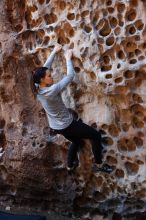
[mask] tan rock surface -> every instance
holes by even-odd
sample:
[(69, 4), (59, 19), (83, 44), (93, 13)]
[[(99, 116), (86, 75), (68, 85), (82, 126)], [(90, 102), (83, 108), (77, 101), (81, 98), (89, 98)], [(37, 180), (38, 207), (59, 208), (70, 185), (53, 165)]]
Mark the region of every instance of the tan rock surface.
[[(146, 44), (146, 0), (79, 0), (65, 1), (45, 0), (6, 0), (0, 2), (0, 122), (0, 204), (7, 204), (51, 209), (69, 216), (76, 215), (83, 216), (87, 219), (96, 219), (96, 215), (102, 218), (98, 213), (98, 209), (102, 212), (126, 214), (136, 212), (141, 212), (145, 211), (146, 191), (146, 125)], [(69, 175), (64, 168), (66, 164), (67, 147), (69, 142), (62, 137), (58, 135), (54, 141), (50, 143), (45, 142), (50, 130), (42, 106), (33, 99), (29, 84), (30, 74), (34, 67), (42, 66), (53, 47), (57, 42), (63, 45), (63, 50), (67, 47), (72, 48), (74, 53), (73, 61), (76, 74), (74, 81), (63, 93), (63, 98), (67, 107), (74, 109), (85, 122), (103, 131), (103, 140), (106, 150), (105, 159), (116, 168), (112, 175), (100, 173), (94, 174), (91, 169), (92, 163), (92, 156), (89, 141), (85, 144), (80, 155), (81, 166), (74, 175)], [(65, 60), (62, 51), (55, 59), (53, 65), (55, 81), (61, 79), (66, 71)]]

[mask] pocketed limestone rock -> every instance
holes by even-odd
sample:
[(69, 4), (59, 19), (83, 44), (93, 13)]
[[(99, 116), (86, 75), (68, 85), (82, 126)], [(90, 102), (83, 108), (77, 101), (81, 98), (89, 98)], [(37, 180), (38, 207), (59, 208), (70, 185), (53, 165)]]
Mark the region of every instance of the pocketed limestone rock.
[[(66, 0), (24, 0), (0, 1), (0, 95), (0, 203), (12, 206), (37, 207), (41, 209), (52, 209), (65, 215), (85, 217), (87, 219), (94, 219), (98, 218), (105, 219), (104, 213), (108, 213), (111, 219), (122, 219), (122, 214), (126, 220), (129, 216), (133, 216), (133, 212), (137, 213), (145, 210), (146, 193), (145, 189), (146, 183), (146, 140), (145, 136), (146, 130), (146, 110), (145, 106), (146, 100), (146, 21), (145, 13), (146, 0), (120, 0), (103, 0), (98, 1), (74, 0), (70, 1)], [(105, 155), (103, 159), (115, 168), (112, 174), (100, 173), (93, 173), (92, 168), (93, 157), (91, 151), (90, 141), (81, 142), (79, 157), (80, 157), (80, 165), (72, 176), (67, 174), (66, 164), (69, 141), (60, 135), (56, 135), (52, 141), (48, 141), (50, 130), (45, 113), (41, 106), (33, 97), (30, 87), (30, 79), (31, 71), (38, 66), (42, 66), (56, 43), (62, 44), (63, 50), (55, 58), (53, 65), (53, 76), (55, 81), (60, 80), (66, 73), (66, 64), (63, 51), (67, 48), (73, 49), (73, 61), (75, 72), (75, 79), (62, 94), (66, 106), (74, 110), (83, 121), (101, 132)]]

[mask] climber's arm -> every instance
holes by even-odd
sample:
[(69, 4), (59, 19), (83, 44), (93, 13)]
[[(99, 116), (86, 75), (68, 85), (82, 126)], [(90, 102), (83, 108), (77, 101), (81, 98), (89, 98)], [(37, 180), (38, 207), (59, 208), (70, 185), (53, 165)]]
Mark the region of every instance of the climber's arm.
[(56, 53), (60, 51), (62, 47), (61, 45), (57, 44), (54, 48), (53, 50), (47, 59), (44, 65), (42, 66), (45, 67), (50, 68), (54, 59)]

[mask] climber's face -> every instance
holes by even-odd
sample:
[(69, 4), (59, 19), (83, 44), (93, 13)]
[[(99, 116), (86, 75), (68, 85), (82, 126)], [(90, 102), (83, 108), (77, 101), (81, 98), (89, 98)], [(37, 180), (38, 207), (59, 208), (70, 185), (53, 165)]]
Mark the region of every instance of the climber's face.
[(51, 75), (51, 71), (50, 70), (46, 70), (45, 75), (42, 79), (41, 77), (41, 84), (43, 84), (47, 86), (48, 85), (54, 84), (53, 83), (53, 79)]

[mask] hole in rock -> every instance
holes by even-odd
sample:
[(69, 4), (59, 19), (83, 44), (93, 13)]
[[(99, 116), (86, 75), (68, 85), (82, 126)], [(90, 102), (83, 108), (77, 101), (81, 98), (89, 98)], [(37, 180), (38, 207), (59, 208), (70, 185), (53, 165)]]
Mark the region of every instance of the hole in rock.
[(114, 30), (114, 32), (116, 36), (120, 34), (121, 33), (121, 29), (122, 28), (118, 27)]
[(107, 156), (106, 160), (108, 164), (109, 163), (111, 165), (116, 165), (117, 163), (117, 159), (111, 156)]
[(74, 43), (73, 42), (69, 45), (69, 49), (73, 49), (74, 47)]
[(46, 4), (50, 3), (50, 0), (46, 0)]
[(88, 51), (89, 49), (90, 48), (86, 47), (81, 55), (82, 58), (84, 58), (88, 55)]
[(67, 19), (70, 20), (74, 20), (75, 18), (75, 14), (73, 13), (71, 13), (67, 15)]
[(76, 73), (79, 73), (80, 72), (80, 68), (77, 66), (74, 67)]
[(136, 70), (135, 77), (135, 78), (144, 79), (145, 79), (145, 71), (141, 70)]
[(34, 147), (36, 147), (36, 144), (34, 140), (32, 143), (33, 148)]
[(88, 74), (92, 80), (95, 80), (96, 78), (96, 76), (94, 72), (92, 71), (90, 72), (88, 72)]
[(74, 94), (74, 98), (78, 100), (81, 96), (82, 98), (83, 93), (84, 94), (82, 90), (80, 89), (79, 89), (75, 91)]
[(86, 11), (84, 11), (81, 13), (81, 17), (85, 17), (89, 15), (89, 11), (87, 9)]
[(104, 130), (107, 130), (108, 129), (108, 125), (107, 124), (104, 124), (100, 127)]
[(125, 165), (127, 172), (129, 175), (133, 175), (137, 174), (137, 173), (139, 169), (139, 168), (138, 164), (129, 162), (126, 162)]
[(5, 125), (5, 120), (2, 118), (0, 118), (0, 129), (3, 129)]
[(62, 10), (64, 10), (66, 7), (66, 3), (63, 1), (58, 1), (59, 8)]
[(136, 43), (132, 42), (127, 42), (126, 46), (128, 51), (130, 52), (136, 49), (137, 47)]
[(44, 144), (40, 144), (39, 146), (40, 148), (44, 147)]
[(103, 82), (98, 83), (105, 89), (107, 87), (107, 83)]
[(31, 38), (33, 35), (34, 34), (33, 31), (30, 31), (28, 30), (22, 33), (22, 38), (23, 40), (27, 40)]
[(117, 144), (119, 151), (135, 151), (136, 150), (136, 146), (133, 140), (130, 140), (126, 138), (122, 138), (118, 140)]
[(117, 25), (117, 19), (114, 17), (110, 17), (109, 20), (111, 28), (115, 28)]
[(143, 140), (139, 137), (134, 137), (133, 140), (135, 143), (137, 147), (139, 147), (143, 146)]
[(40, 16), (37, 20), (33, 20), (32, 24), (31, 22), (32, 28), (38, 26), (42, 23), (42, 18)]
[(100, 44), (104, 44), (104, 39), (102, 38), (98, 38), (98, 43)]
[(0, 147), (4, 147), (6, 143), (6, 137), (4, 131), (5, 130), (0, 130)]
[(106, 3), (107, 7), (108, 6), (112, 5), (112, 0), (107, 0)]
[(15, 28), (17, 32), (20, 32), (23, 28), (24, 27), (20, 24), (18, 24), (18, 26), (17, 24)]
[(133, 59), (129, 61), (130, 64), (134, 64), (138, 62), (137, 61), (136, 59)]
[(140, 61), (145, 59), (145, 57), (143, 56), (141, 56), (137, 59)]
[(103, 17), (105, 17), (109, 14), (108, 13), (107, 9), (102, 9)]
[(50, 37), (48, 36), (47, 35), (44, 39), (43, 43), (44, 45), (48, 45), (49, 41), (50, 41)]
[(145, 137), (144, 133), (142, 131), (138, 131), (137, 135), (139, 136), (137, 137)]
[(133, 101), (139, 103), (143, 103), (143, 101), (141, 97), (137, 94), (136, 93), (132, 95)]
[(39, 4), (44, 4), (45, 0), (38, 0)]
[(119, 26), (122, 27), (123, 27), (124, 23), (123, 21), (119, 21)]
[(140, 36), (139, 35), (135, 35), (135, 41), (140, 41)]
[(129, 59), (134, 57), (135, 56), (134, 52), (130, 52), (129, 51), (128, 56)]
[(101, 66), (101, 71), (103, 72), (111, 70), (112, 66), (110, 65), (106, 66)]
[(96, 43), (97, 43), (95, 39), (92, 41), (92, 46), (96, 45)]
[(22, 130), (21, 134), (23, 135), (21, 136), (25, 136), (29, 133), (28, 132), (27, 128), (23, 127)]
[(144, 126), (144, 122), (139, 119), (138, 117), (134, 116), (133, 116), (132, 120), (132, 124), (135, 129), (135, 127), (138, 128), (143, 128)]
[(121, 3), (119, 3), (118, 2), (117, 9), (119, 13), (123, 13), (125, 9), (125, 4)]
[(51, 13), (50, 14), (46, 14), (44, 17), (45, 21), (47, 25), (50, 24), (55, 23), (57, 20), (57, 16), (55, 14)]
[(84, 30), (88, 33), (90, 33), (92, 31), (92, 27), (91, 27), (87, 25), (85, 25)]
[(135, 75), (135, 73), (130, 70), (126, 70), (128, 71), (124, 72), (124, 77), (127, 79), (133, 78)]
[(107, 79), (111, 79), (112, 78), (112, 74), (108, 74), (104, 77)]
[(137, 20), (135, 23), (135, 25), (136, 29), (141, 30), (144, 28), (144, 24), (143, 24), (142, 20)]
[[(94, 16), (91, 11), (90, 15), (91, 13), (92, 16), (91, 15), (92, 20), (92, 22), (95, 26), (96, 25), (99, 18), (98, 12), (95, 12)], [(93, 19), (92, 17), (93, 16)]]
[(107, 20), (106, 19), (103, 27), (100, 31), (99, 34), (102, 36), (107, 36), (111, 33), (111, 29), (109, 25)]
[(97, 126), (96, 122), (95, 122), (91, 124), (91, 127), (95, 128), (96, 130)]
[(130, 125), (126, 124), (128, 123), (123, 123), (122, 125), (122, 129), (125, 133), (126, 132), (129, 130)]
[(69, 44), (70, 42), (70, 40), (68, 38), (64, 37), (59, 37), (57, 41), (58, 43), (64, 45), (65, 44)]
[(122, 94), (126, 94), (128, 90), (128, 87), (124, 86), (117, 86), (115, 89), (115, 93)]
[(135, 51), (135, 55), (137, 56), (141, 54), (143, 52), (141, 50), (137, 49)]
[(86, 4), (86, 0), (80, 0), (80, 7), (82, 7)]
[(145, 111), (143, 106), (139, 104), (134, 104), (130, 106), (130, 109), (135, 115), (137, 111), (145, 112), (143, 111)]
[(37, 43), (41, 43), (45, 34), (44, 30), (41, 30), (37, 32), (36, 35), (36, 39)]
[(107, 9), (110, 14), (111, 14), (115, 11), (113, 7), (108, 7)]
[(115, 137), (118, 136), (119, 132), (119, 130), (116, 125), (112, 124), (110, 125), (109, 126), (108, 131), (110, 135)]
[(117, 55), (119, 59), (123, 60), (124, 58), (125, 60), (125, 55), (123, 51), (121, 50), (119, 51), (118, 51)]
[(104, 62), (105, 65), (106, 63), (106, 65), (110, 63), (110, 59), (109, 56), (105, 55), (99, 59), (100, 62)]
[(28, 12), (34, 12), (38, 10), (38, 7), (36, 5), (32, 5), (32, 6), (28, 8)]
[(146, 36), (146, 26), (142, 32), (142, 35), (145, 36)]
[(105, 137), (101, 140), (103, 140), (103, 144), (106, 145), (110, 145), (108, 146), (113, 145), (113, 141), (112, 138), (108, 137)]
[(139, 111), (136, 112), (137, 117), (141, 118), (143, 121), (144, 116), (143, 112)]
[(140, 160), (136, 160), (136, 163), (139, 165), (143, 165), (144, 163), (144, 162)]
[(98, 187), (102, 186), (102, 185), (104, 181), (103, 177), (102, 176), (98, 176), (96, 180), (96, 183)]
[(83, 21), (81, 24), (80, 22), (80, 28), (84, 28), (85, 24)]
[(119, 77), (115, 79), (115, 83), (119, 83), (123, 81), (123, 78), (121, 77)]
[(115, 173), (116, 177), (119, 178), (124, 178), (124, 171), (121, 169), (117, 169)]
[(136, 17), (136, 11), (133, 9), (132, 9), (126, 13), (126, 17), (128, 21), (133, 21)]
[(118, 70), (121, 66), (120, 62), (117, 66), (117, 68)]
[(133, 35), (134, 33), (135, 35), (136, 30), (134, 26), (131, 26), (129, 29), (129, 34)]
[(105, 23), (105, 19), (100, 19), (96, 27), (97, 30), (101, 29), (104, 25)]
[(108, 46), (110, 46), (114, 44), (114, 37), (109, 37), (108, 39), (107, 37), (106, 44)]
[(101, 134), (102, 135), (106, 135), (106, 134), (105, 130), (101, 129), (99, 129), (99, 131)]
[(118, 150), (121, 151), (127, 151), (127, 146), (126, 141), (123, 137), (123, 139), (119, 139), (117, 143)]
[(69, 34), (70, 37), (73, 37), (74, 35), (74, 30), (72, 29), (70, 29)]
[(143, 49), (146, 49), (146, 43), (143, 43)]

